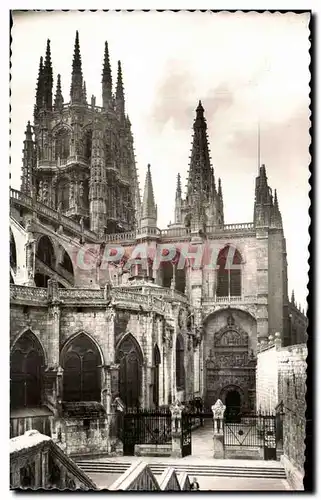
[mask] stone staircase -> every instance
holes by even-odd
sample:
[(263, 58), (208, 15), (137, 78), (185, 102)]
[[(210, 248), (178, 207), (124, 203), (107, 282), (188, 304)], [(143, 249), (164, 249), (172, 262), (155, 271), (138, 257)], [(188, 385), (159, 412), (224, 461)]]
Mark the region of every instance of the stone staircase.
[[(161, 476), (166, 468), (171, 467), (175, 470), (177, 474), (186, 473), (190, 476), (206, 476), (241, 477), (273, 479), (286, 479), (284, 468), (281, 466), (269, 466), (267, 461), (267, 466), (243, 465), (231, 465), (229, 460), (229, 463), (225, 465), (186, 463), (162, 463), (150, 462), (149, 467), (153, 474)], [(111, 462), (77, 460), (76, 464), (88, 474), (94, 473), (109, 474), (123, 474), (132, 464), (132, 462)]]

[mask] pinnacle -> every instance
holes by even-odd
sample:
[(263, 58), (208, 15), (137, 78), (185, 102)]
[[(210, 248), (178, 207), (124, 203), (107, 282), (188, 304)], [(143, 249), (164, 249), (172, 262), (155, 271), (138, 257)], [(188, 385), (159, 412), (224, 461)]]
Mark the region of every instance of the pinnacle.
[(70, 92), (71, 98), (71, 102), (81, 104), (83, 101), (83, 86), (82, 67), (80, 51), (79, 40), (79, 34), (77, 30), (76, 32), (73, 60), (72, 65), (72, 69), (71, 88)]
[(61, 87), (61, 76), (59, 73), (57, 76), (57, 82), (55, 99), (54, 106), (55, 110), (58, 110), (62, 108), (64, 100), (63, 99)]
[(177, 175), (177, 184), (176, 193), (176, 197), (179, 197), (180, 198), (182, 193), (181, 190), (181, 177), (179, 172)]
[(142, 218), (146, 218), (150, 219), (156, 218), (156, 207), (154, 197), (152, 181), (150, 164), (147, 165), (147, 170), (144, 189), (142, 209)]
[(26, 139), (24, 140), (28, 141), (32, 141), (32, 131), (30, 121), (29, 122), (28, 120), (27, 125), (25, 133)]
[(123, 87), (122, 74), (121, 61), (118, 61), (117, 83), (116, 90), (116, 99), (123, 100), (124, 98)]

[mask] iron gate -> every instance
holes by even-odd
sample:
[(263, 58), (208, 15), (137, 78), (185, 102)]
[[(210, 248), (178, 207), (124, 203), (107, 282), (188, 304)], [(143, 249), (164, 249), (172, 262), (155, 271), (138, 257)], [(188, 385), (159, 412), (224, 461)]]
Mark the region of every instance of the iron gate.
[(168, 408), (162, 409), (141, 409), (129, 410), (124, 414), (123, 423), (122, 439), (123, 443), (123, 451), (124, 455), (134, 455), (136, 444), (167, 444), (171, 443), (171, 414)]
[(264, 448), (264, 460), (276, 460), (276, 445), (277, 441), (276, 434), (276, 415), (271, 415), (255, 414), (253, 415), (238, 415), (237, 421), (224, 421), (224, 446), (229, 447), (258, 448)]

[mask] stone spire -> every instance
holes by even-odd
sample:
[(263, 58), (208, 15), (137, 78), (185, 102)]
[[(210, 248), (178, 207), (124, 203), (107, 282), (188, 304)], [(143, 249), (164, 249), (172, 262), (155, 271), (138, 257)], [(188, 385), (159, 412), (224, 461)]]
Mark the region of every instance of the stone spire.
[(36, 90), (36, 102), (34, 112), (34, 116), (35, 120), (37, 116), (39, 112), (42, 108), (44, 100), (44, 79), (43, 70), (44, 72), (43, 63), (43, 58), (41, 55), (40, 59), (38, 75)]
[(190, 205), (193, 205), (193, 200), (196, 193), (201, 201), (209, 201), (211, 190), (211, 169), (210, 158), (207, 134), (207, 126), (204, 114), (204, 109), (200, 100), (196, 112), (196, 118), (193, 127), (194, 131), (190, 165), (188, 178), (187, 195), (187, 199)]
[(104, 61), (102, 77), (102, 96), (103, 106), (106, 110), (108, 108), (110, 103), (111, 103), (112, 97), (112, 77), (109, 56), (108, 44), (106, 40), (105, 44)]
[(277, 193), (276, 189), (275, 188), (274, 194), (274, 198), (273, 205), (271, 213), (271, 225), (277, 228), (281, 229), (283, 228), (282, 219), (281, 213), (279, 209)]
[(116, 103), (116, 108), (119, 114), (122, 116), (124, 115), (125, 108), (124, 91), (123, 87), (122, 72), (121, 63), (119, 60), (118, 62), (117, 82), (116, 89), (116, 93), (115, 97)]
[(142, 206), (141, 211), (141, 227), (145, 227), (147, 226), (152, 227), (156, 227), (157, 221), (157, 208), (155, 204), (153, 188), (150, 167), (148, 163), (145, 182), (143, 198)]
[(79, 34), (77, 30), (76, 32), (75, 42), (74, 49), (74, 53), (72, 67), (71, 88), (70, 92), (71, 104), (83, 104), (83, 82), (82, 67), (80, 51), (79, 40)]
[(175, 224), (181, 223), (182, 216), (181, 212), (182, 204), (182, 198), (181, 179), (180, 175), (178, 172), (177, 179), (177, 183), (175, 199), (175, 215), (174, 220)]
[(221, 224), (224, 224), (224, 206), (222, 189), (221, 178), (219, 178), (218, 181), (218, 193), (219, 210), (221, 218), (220, 220)]
[(44, 97), (44, 102), (46, 110), (52, 110), (53, 78), (53, 74), (51, 58), (50, 41), (48, 38), (47, 42), (46, 55), (43, 71), (43, 75)]
[(294, 290), (292, 290), (291, 301), (292, 304), (295, 304), (295, 297)]
[(84, 104), (87, 104), (87, 94), (86, 87), (86, 83), (84, 80), (83, 85), (83, 100)]
[(257, 227), (268, 227), (270, 226), (273, 209), (273, 198), (271, 189), (268, 184), (265, 165), (263, 164), (260, 168), (258, 177), (256, 179), (255, 197), (254, 210), (254, 222)]
[(54, 110), (56, 111), (60, 110), (59, 111), (63, 108), (64, 101), (62, 93), (61, 84), (61, 76), (59, 73), (57, 76), (57, 82), (55, 98), (54, 105)]
[(30, 121), (28, 121), (25, 133), (24, 147), (23, 152), (23, 161), (21, 181), (21, 191), (27, 195), (32, 196), (33, 192), (33, 179), (35, 163), (35, 152), (34, 143), (32, 135), (32, 131)]

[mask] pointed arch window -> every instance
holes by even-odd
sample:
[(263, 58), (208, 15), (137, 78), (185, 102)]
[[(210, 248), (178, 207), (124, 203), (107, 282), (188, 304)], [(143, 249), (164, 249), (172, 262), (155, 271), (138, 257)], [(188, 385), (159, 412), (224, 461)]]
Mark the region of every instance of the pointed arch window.
[(119, 345), (116, 352), (116, 362), (120, 364), (119, 381), (119, 391), (120, 397), (127, 408), (140, 407), (141, 386), (142, 378), (142, 368), (143, 356), (139, 345), (133, 336), (131, 335), (126, 335)]
[(35, 407), (41, 405), (42, 383), (42, 379), (44, 364), (44, 354), (41, 345), (33, 333), (29, 331), (21, 336), (14, 346), (10, 359), (10, 401), (12, 408)]
[(69, 343), (67, 348), (62, 357), (62, 363), (64, 371), (63, 382), (63, 400), (71, 402), (82, 401), (101, 401), (101, 395), (100, 372), (99, 367), (101, 364), (100, 354), (96, 346), (86, 334), (80, 334)]
[(180, 333), (177, 337), (176, 344), (176, 382), (177, 390), (184, 390), (185, 388), (185, 378), (184, 357), (184, 343), (183, 338), (181, 334)]
[(70, 154), (70, 134), (68, 130), (64, 129), (61, 129), (56, 136), (55, 141), (55, 160), (59, 160), (58, 159), (66, 161), (68, 158)]
[(220, 252), (217, 259), (217, 280), (216, 297), (238, 297), (242, 295), (242, 276), (241, 271), (242, 257), (238, 250), (230, 246), (225, 246)]

